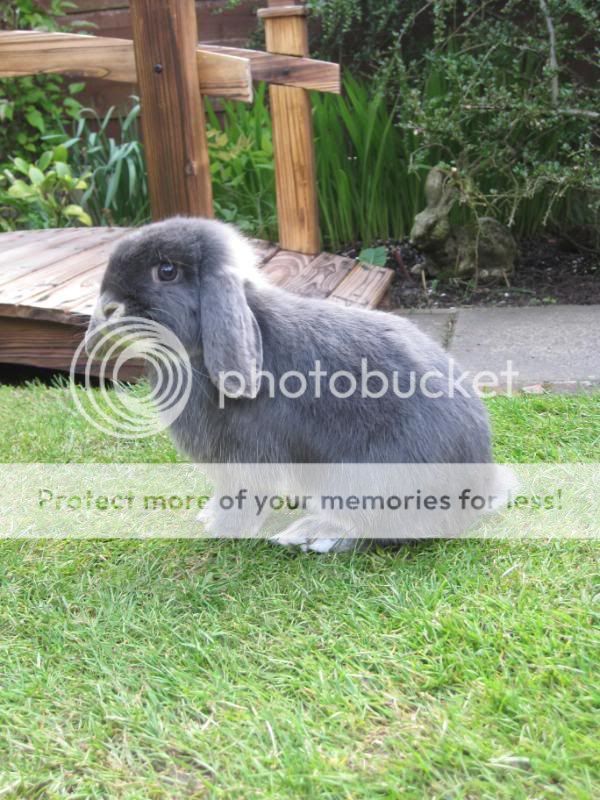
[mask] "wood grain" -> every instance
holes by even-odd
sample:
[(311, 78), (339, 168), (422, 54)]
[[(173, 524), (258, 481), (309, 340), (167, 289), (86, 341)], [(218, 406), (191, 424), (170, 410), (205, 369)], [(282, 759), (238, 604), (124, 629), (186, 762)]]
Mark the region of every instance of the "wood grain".
[[(303, 89), (273, 85), (269, 87), (272, 114), (277, 202), (280, 244), (284, 249), (315, 255), (320, 249), (320, 241), (312, 112), (308, 93)], [(308, 35), (305, 17), (285, 16), (265, 19), (266, 44), (268, 52), (304, 57), (308, 55)]]
[(292, 4), (279, 5), (278, 3), (274, 5), (271, 3), (271, 7), (257, 10), (257, 17), (264, 19), (301, 16), (302, 17), (307, 16), (308, 12), (305, 6), (301, 5), (290, 5)]
[(330, 296), (331, 300), (346, 305), (359, 306), (367, 308), (376, 308), (384, 297), (393, 279), (394, 274), (392, 270), (358, 264), (351, 271), (337, 287)]
[[(84, 336), (85, 329), (78, 326), (45, 321), (0, 317), (0, 363), (24, 364), (47, 369), (69, 372), (75, 354)], [(119, 369), (119, 380), (135, 380), (142, 376), (142, 365), (133, 361)], [(75, 371), (80, 374), (84, 373), (88, 357), (83, 352), (77, 363)], [(100, 368), (92, 363), (89, 370), (92, 375), (97, 375)]]
[[(120, 237), (112, 237), (104, 242), (83, 251), (53, 262), (46, 266), (26, 273), (0, 288), (0, 302), (4, 307), (18, 304), (25, 305), (36, 300), (41, 300), (49, 297), (66, 283), (72, 282), (81, 275), (87, 274), (94, 269), (100, 269), (102, 273), (106, 268), (110, 254), (118, 239), (125, 235), (127, 230), (123, 229)], [(58, 297), (55, 304), (60, 305)]]
[(227, 46), (211, 45), (201, 41), (198, 52), (211, 52), (230, 55), (248, 59), (251, 64), (251, 72), (253, 81), (261, 81), (329, 93), (341, 94), (340, 68), (338, 64), (303, 57), (283, 55)]
[(142, 104), (142, 123), (147, 162), (149, 166), (148, 178), (153, 219), (160, 219), (178, 214), (213, 217), (212, 191), (206, 133), (204, 108), (197, 90), (198, 74), (196, 55), (196, 14), (193, 0), (131, 0), (131, 6), (136, 64)]
[(298, 281), (298, 278), (314, 258), (314, 256), (282, 250), (281, 250), (267, 262), (263, 267), (262, 272), (269, 276), (270, 280), (281, 288), (287, 288), (291, 284)]
[(46, 242), (42, 245), (36, 242), (26, 243), (15, 249), (0, 254), (0, 288), (16, 279), (27, 275), (35, 283), (35, 272), (61, 260), (75, 256), (79, 257), (95, 243), (112, 242), (114, 235), (111, 229), (99, 229), (94, 240), (90, 237), (90, 232), (79, 228), (78, 232), (66, 237), (60, 232), (55, 232), (55, 238)]
[(305, 296), (323, 298), (328, 297), (352, 269), (356, 261), (352, 259), (324, 253), (309, 262), (299, 273), (287, 281), (285, 288), (289, 291)]
[[(74, 76), (97, 78), (109, 81), (135, 84), (137, 80), (133, 41), (128, 40), (67, 33), (52, 33), (25, 31), (0, 32), (0, 77), (20, 77), (28, 75), (51, 73), (65, 73)], [(250, 61), (247, 57), (232, 53), (198, 49), (196, 56), (198, 68), (198, 86), (202, 94), (250, 102), (254, 99)]]

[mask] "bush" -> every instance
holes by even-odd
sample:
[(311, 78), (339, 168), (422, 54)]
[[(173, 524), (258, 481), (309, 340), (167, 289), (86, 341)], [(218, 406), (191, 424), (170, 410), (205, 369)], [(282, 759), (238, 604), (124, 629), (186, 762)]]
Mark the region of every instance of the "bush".
[(533, 234), (546, 226), (565, 231), (585, 224), (593, 231), (598, 225), (600, 189), (600, 165), (598, 157), (598, 132), (600, 97), (597, 55), (600, 44), (600, 13), (594, 0), (541, 0), (532, 3), (437, 0), (427, 4), (404, 0), (313, 0), (311, 4), (321, 27), (315, 46), (321, 56), (334, 58), (372, 80), (387, 97), (397, 125), (407, 133), (397, 140), (412, 148), (413, 168), (436, 163), (454, 173), (462, 203), (471, 213), (492, 215), (511, 226), (517, 234)]
[(139, 225), (149, 220), (150, 214), (146, 166), (139, 134), (139, 123), (140, 107), (138, 99), (134, 97), (129, 113), (118, 120), (119, 134), (117, 138), (108, 134), (110, 122), (114, 120), (112, 107), (102, 119), (91, 109), (84, 109), (74, 126), (73, 135), (69, 137), (66, 130), (57, 138), (68, 149), (70, 162), (76, 172), (87, 176), (88, 186), (82, 197), (82, 203), (96, 225)]
[[(65, 118), (73, 118), (79, 113), (80, 105), (74, 97), (85, 86), (81, 83), (68, 83), (57, 74), (0, 80), (0, 122), (2, 129), (0, 140), (0, 164), (7, 163), (14, 157), (19, 156), (28, 159), (37, 159), (45, 149), (44, 137), (56, 131)], [(43, 7), (32, 0), (17, 0), (11, 3), (3, 3), (0, 9), (0, 29), (31, 29), (51, 31), (59, 30), (58, 19), (71, 4), (62, 0), (52, 0)]]
[(67, 150), (63, 147), (58, 147), (51, 151), (47, 151), (33, 164), (18, 157), (14, 159), (10, 168), (5, 168), (0, 179), (0, 230), (70, 227), (76, 225), (90, 225), (92, 220), (79, 204), (83, 193), (87, 188), (85, 177), (77, 177), (66, 162)]

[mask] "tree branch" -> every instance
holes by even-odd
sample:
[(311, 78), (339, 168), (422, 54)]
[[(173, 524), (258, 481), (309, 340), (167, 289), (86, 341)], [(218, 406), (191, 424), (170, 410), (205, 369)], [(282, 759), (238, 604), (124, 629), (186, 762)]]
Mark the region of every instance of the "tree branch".
[(559, 94), (558, 65), (556, 50), (556, 35), (553, 20), (548, 6), (545, 0), (539, 0), (539, 4), (546, 23), (549, 39), (549, 46), (550, 50), (549, 61), (552, 73), (551, 84), (552, 101), (555, 106), (558, 102)]

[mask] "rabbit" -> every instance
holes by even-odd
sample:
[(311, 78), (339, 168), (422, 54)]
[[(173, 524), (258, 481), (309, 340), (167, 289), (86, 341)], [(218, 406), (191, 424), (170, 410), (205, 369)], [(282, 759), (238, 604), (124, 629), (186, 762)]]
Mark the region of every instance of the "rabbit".
[[(410, 243), (425, 253), (425, 269), (429, 274), (464, 277), (476, 276), (482, 280), (507, 277), (513, 273), (517, 249), (515, 241), (509, 230), (494, 218), (486, 217), (478, 218), (476, 227), (460, 226), (451, 229), (449, 215), (456, 200), (456, 190), (442, 170), (434, 168), (429, 173), (425, 184), (426, 208), (416, 215), (410, 235)], [(422, 269), (420, 264), (416, 269)]]
[[(322, 464), (392, 464), (491, 464), (490, 430), (486, 409), (472, 387), (452, 397), (447, 387), (452, 365), (445, 351), (403, 317), (293, 294), (271, 284), (257, 268), (253, 248), (232, 226), (209, 219), (177, 217), (147, 225), (124, 237), (113, 250), (101, 284), (100, 295), (86, 335), (87, 348), (92, 347), (99, 328), (129, 315), (161, 323), (176, 335), (188, 352), (193, 371), (191, 394), (182, 414), (169, 427), (175, 444), (192, 462), (216, 464), (216, 483), (222, 487), (231, 484), (237, 465)], [(340, 395), (362, 368), (363, 359), (369, 368), (396, 379), (404, 390), (429, 372), (432, 376), (428, 384), (439, 396), (431, 400), (418, 390), (403, 400), (390, 391), (379, 397), (364, 397), (358, 392), (344, 398), (314, 391), (293, 398), (272, 392), (267, 375), (278, 379), (290, 370), (307, 376), (317, 363), (329, 375), (342, 370)], [(345, 536), (338, 519), (316, 510), (277, 537), (277, 542), (319, 552), (349, 549), (360, 536)], [(200, 515), (212, 536), (234, 536), (236, 527), (252, 525), (243, 513), (226, 516), (212, 500)], [(376, 390), (382, 385), (370, 375), (367, 386)]]

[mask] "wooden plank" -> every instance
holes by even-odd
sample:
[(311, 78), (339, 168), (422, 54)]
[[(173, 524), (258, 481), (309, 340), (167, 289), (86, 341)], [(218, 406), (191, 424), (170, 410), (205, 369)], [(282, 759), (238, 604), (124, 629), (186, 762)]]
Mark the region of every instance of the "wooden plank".
[[(0, 317), (0, 363), (24, 364), (37, 367), (68, 372), (71, 368), (74, 355), (82, 340), (85, 333), (85, 327), (45, 321)], [(142, 372), (141, 364), (130, 362), (119, 371), (119, 380), (134, 380), (140, 377)], [(83, 352), (77, 364), (77, 373), (83, 373), (87, 362), (87, 357)], [(98, 375), (99, 367), (92, 364), (90, 370), (91, 374)]]
[(389, 269), (358, 264), (349, 273), (329, 297), (332, 301), (351, 306), (359, 306), (367, 308), (376, 308), (384, 297), (394, 277), (393, 271)]
[(286, 288), (293, 283), (297, 283), (299, 277), (302, 273), (314, 259), (315, 256), (281, 250), (268, 261), (263, 266), (262, 272), (269, 276), (271, 281), (282, 288)]
[(236, 55), (213, 52), (197, 49), (196, 53), (200, 91), (204, 95), (220, 97), (251, 103), (253, 99), (253, 87), (250, 60)]
[(0, 316), (5, 317), (13, 317), (51, 321), (58, 323), (77, 323), (85, 326), (92, 311), (99, 292), (101, 281), (105, 271), (105, 264), (84, 272), (80, 272), (71, 279), (52, 289), (40, 292), (39, 297), (29, 297), (26, 303), (14, 304), (3, 304), (0, 295)]
[(135, 62), (132, 43), (127, 40), (91, 36), (79, 34), (31, 31), (1, 31), (0, 36), (0, 77), (15, 77), (47, 73), (69, 73), (83, 76), (100, 77), (107, 80), (132, 83), (136, 80)]
[[(272, 114), (279, 234), (280, 243), (285, 249), (315, 255), (320, 249), (320, 241), (312, 112), (308, 93), (303, 89), (273, 85), (269, 87)], [(281, 18), (271, 17), (265, 20), (267, 50), (274, 53), (301, 56), (308, 56), (308, 35), (305, 17), (286, 16)]]
[(84, 335), (86, 329), (62, 324), (0, 317), (0, 363), (26, 364), (38, 367), (68, 371), (74, 354)]
[(305, 296), (326, 298), (330, 295), (354, 267), (355, 261), (349, 258), (323, 253), (303, 267), (299, 273), (288, 280), (285, 287), (289, 291)]
[(252, 81), (265, 81), (269, 83), (290, 86), (323, 92), (341, 94), (340, 68), (338, 64), (303, 57), (282, 55), (226, 46), (212, 45), (202, 42), (199, 46), (199, 52), (213, 52), (246, 58), (251, 62)]
[[(39, 230), (22, 230), (3, 233), (0, 233), (0, 255), (16, 249), (22, 246), (26, 242), (30, 243), (34, 242), (39, 245), (46, 241), (52, 240), (56, 234), (56, 229), (41, 229)], [(72, 232), (81, 230), (77, 228), (63, 229)]]
[[(56, 231), (56, 238), (41, 245), (32, 242), (25, 244), (19, 248), (0, 255), (0, 287), (24, 275), (30, 275), (34, 276), (37, 270), (55, 263), (60, 260), (79, 254), (98, 244), (115, 241), (115, 229), (77, 229), (78, 235), (73, 235), (65, 238), (63, 231)], [(32, 277), (33, 283), (36, 277)]]
[(28, 273), (3, 286), (0, 290), (0, 304), (5, 305), (22, 304), (27, 305), (30, 301), (43, 298), (60, 286), (75, 279), (79, 274), (88, 273), (91, 269), (98, 268), (105, 269), (110, 255), (118, 239), (126, 235), (127, 230), (123, 229), (120, 235), (112, 238), (107, 241), (53, 263), (32, 273)]
[[(137, 79), (133, 42), (129, 40), (68, 33), (52, 33), (32, 31), (0, 31), (0, 77), (21, 77), (27, 75), (51, 73), (66, 73), (72, 75), (135, 84)], [(251, 102), (253, 98), (253, 91), (250, 60), (238, 54), (199, 50), (196, 55), (198, 67), (198, 85), (202, 94)]]
[(159, 219), (179, 214), (213, 217), (212, 193), (204, 110), (197, 88), (198, 74), (196, 55), (196, 14), (193, 0), (162, 0), (158, 3), (148, 0), (131, 0), (131, 7), (137, 71), (143, 109), (142, 120), (146, 157), (149, 168), (148, 179), (153, 217)]

